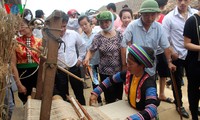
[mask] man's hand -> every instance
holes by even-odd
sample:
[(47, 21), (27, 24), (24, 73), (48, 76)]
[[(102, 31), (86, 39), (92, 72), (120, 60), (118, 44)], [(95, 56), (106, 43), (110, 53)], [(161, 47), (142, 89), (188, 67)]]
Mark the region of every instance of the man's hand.
[(172, 62), (168, 62), (168, 66), (171, 72), (172, 70), (172, 72), (176, 71), (176, 67), (173, 63), (172, 65)]
[(172, 53), (171, 58), (172, 56), (172, 60), (177, 60), (179, 56), (178, 53)]
[(91, 94), (89, 102), (90, 107), (91, 106), (96, 106), (97, 102), (97, 98), (99, 97), (95, 96), (97, 95)]

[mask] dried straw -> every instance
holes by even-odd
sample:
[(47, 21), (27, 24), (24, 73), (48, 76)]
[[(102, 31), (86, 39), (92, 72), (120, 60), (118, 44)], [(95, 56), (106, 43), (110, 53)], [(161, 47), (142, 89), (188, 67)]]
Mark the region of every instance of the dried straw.
[[(1, 47), (0, 54), (0, 106), (3, 106), (4, 102), (5, 94), (5, 89), (7, 86), (6, 77), (9, 75), (10, 71), (8, 68), (8, 65), (10, 61), (13, 49), (14, 49), (15, 43), (13, 41), (16, 31), (18, 25), (18, 21), (19, 17), (15, 17), (17, 16), (11, 14), (7, 14), (4, 9), (0, 9), (0, 43), (0, 49)], [(2, 107), (0, 107), (0, 113), (2, 113)], [(1, 115), (0, 117), (1, 119)]]

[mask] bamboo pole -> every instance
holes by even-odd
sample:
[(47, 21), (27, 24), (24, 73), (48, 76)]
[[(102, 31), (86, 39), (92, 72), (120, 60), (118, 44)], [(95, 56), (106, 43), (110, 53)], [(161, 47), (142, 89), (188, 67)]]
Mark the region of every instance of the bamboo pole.
[(65, 69), (59, 66), (58, 65), (58, 69), (71, 76), (82, 82), (86, 82), (84, 80), (77, 76)]
[[(59, 66), (58, 65), (58, 69), (71, 76), (82, 82), (84, 82), (81, 78), (75, 75), (69, 71)], [(17, 41), (18, 44), (25, 46), (28, 48), (41, 54), (41, 51), (38, 50), (34, 48), (30, 47), (23, 43)], [(66, 63), (59, 59), (56, 59), (59, 61), (66, 66), (67, 66)], [(41, 57), (43, 57), (46, 61), (46, 57), (41, 55)]]
[(75, 111), (80, 119), (81, 120), (87, 120), (85, 116), (85, 115), (82, 110), (79, 106), (74, 98), (67, 95), (66, 96), (67, 98), (70, 102)]
[(178, 100), (175, 102), (177, 102), (179, 114), (180, 116), (180, 120), (184, 119), (182, 118), (181, 109), (180, 110), (181, 107), (180, 98), (178, 94), (177, 86), (174, 74), (174, 72), (170, 71), (172, 82), (173, 86), (172, 87), (174, 88), (176, 100)]
[(88, 113), (78, 101), (76, 98), (76, 101), (79, 106), (87, 118), (88, 120), (92, 120), (91, 116), (88, 114)]
[(89, 65), (85, 67), (87, 68), (87, 69), (89, 73), (89, 75), (90, 77), (92, 82), (94, 82), (94, 78), (93, 80), (94, 76), (93, 78), (93, 73), (92, 69), (90, 65)]

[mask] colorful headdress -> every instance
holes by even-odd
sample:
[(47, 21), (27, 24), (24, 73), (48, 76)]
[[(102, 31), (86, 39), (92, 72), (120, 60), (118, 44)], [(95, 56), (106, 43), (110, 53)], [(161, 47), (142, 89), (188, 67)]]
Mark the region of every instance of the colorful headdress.
[(153, 67), (154, 63), (152, 59), (151, 58), (143, 48), (135, 44), (133, 44), (128, 48), (129, 54), (130, 52), (132, 56), (133, 54), (134, 58), (135, 58), (140, 62), (145, 65), (146, 68), (150, 68)]

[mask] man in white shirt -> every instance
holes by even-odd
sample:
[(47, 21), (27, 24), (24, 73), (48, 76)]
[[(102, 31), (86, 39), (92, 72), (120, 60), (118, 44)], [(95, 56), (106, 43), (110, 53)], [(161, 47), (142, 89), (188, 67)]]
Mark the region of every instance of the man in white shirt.
[(122, 24), (119, 16), (116, 12), (116, 5), (113, 3), (109, 3), (106, 7), (108, 8), (106, 9), (116, 15), (116, 18), (114, 22), (115, 29), (118, 29), (116, 28), (121, 27), (121, 23)]
[[(79, 77), (81, 77), (80, 66), (82, 63), (82, 61), (86, 53), (86, 47), (85, 42), (78, 33), (73, 30), (68, 30), (67, 27), (67, 23), (69, 19), (69, 18), (63, 11), (62, 16), (63, 19), (62, 26), (61, 38), (63, 42), (60, 47), (58, 51), (58, 59), (62, 60), (66, 65), (65, 65), (58, 61), (58, 65), (62, 67), (67, 69), (74, 74)], [(85, 99), (83, 93), (83, 83), (80, 81), (70, 76), (68, 77), (66, 74), (59, 70), (57, 70), (55, 82), (55, 86), (54, 93), (57, 94), (61, 95), (64, 100), (66, 100), (66, 94), (69, 95), (68, 84), (68, 79), (70, 83), (75, 95), (77, 100), (83, 105), (85, 105)], [(79, 54), (77, 54), (76, 47), (77, 49)]]
[(77, 12), (78, 11), (74, 9), (70, 9), (67, 13), (69, 17), (69, 19), (67, 25), (68, 29), (73, 30), (74, 30), (79, 33), (81, 33), (81, 29), (78, 23), (78, 16), (81, 15)]
[(177, 112), (180, 114), (182, 114), (183, 117), (188, 118), (189, 118), (189, 114), (186, 111), (182, 105), (183, 105), (182, 98), (181, 84), (182, 80), (182, 67), (185, 67), (185, 60), (187, 53), (187, 51), (184, 45), (183, 31), (186, 20), (195, 13), (198, 11), (194, 9), (192, 9), (189, 5), (189, 3), (192, 1), (190, 0), (176, 0), (177, 4), (177, 6), (170, 12), (164, 17), (162, 24), (166, 31), (166, 33), (170, 42), (170, 43), (172, 50), (172, 56), (173, 64), (176, 65), (177, 68), (175, 72), (175, 78), (178, 91), (179, 99), (180, 97), (181, 110), (179, 111), (177, 107), (178, 107), (177, 98), (176, 100), (174, 89), (173, 90), (173, 94), (175, 99), (174, 104), (175, 102)]
[(36, 10), (35, 12), (35, 16), (37, 20), (33, 22), (35, 23), (36, 21), (37, 25), (37, 29), (36, 27), (33, 31), (33, 35), (38, 38), (42, 39), (43, 38), (42, 31), (42, 27), (44, 27), (44, 14), (43, 10)]

